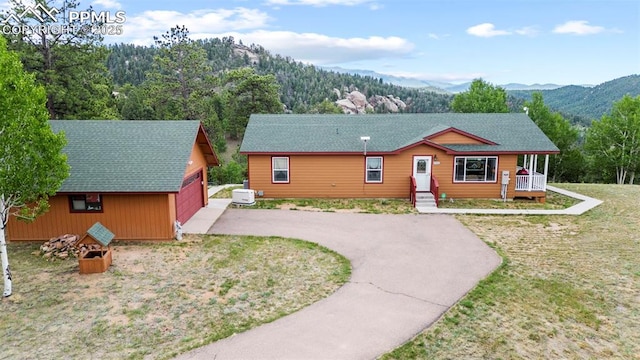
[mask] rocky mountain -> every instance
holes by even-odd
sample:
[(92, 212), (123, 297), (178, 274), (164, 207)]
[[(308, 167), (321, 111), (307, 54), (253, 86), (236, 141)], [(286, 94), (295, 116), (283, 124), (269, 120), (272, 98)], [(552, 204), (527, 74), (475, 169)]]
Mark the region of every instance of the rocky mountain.
[[(399, 86), (386, 83), (382, 79), (367, 75), (341, 73), (302, 63), (290, 58), (271, 53), (258, 45), (247, 46), (230, 37), (206, 39), (196, 41), (206, 52), (210, 64), (216, 76), (224, 74), (226, 70), (244, 67), (253, 67), (259, 75), (272, 75), (278, 84), (282, 102), (288, 111), (296, 113), (305, 113), (324, 101), (349, 100), (341, 102), (341, 107), (347, 111), (359, 112), (366, 108), (375, 112), (407, 112), (411, 113), (434, 112), (449, 112), (453, 96), (445, 91), (421, 88)], [(117, 86), (131, 85), (138, 86), (144, 82), (147, 73), (151, 68), (156, 49), (152, 47), (136, 46), (128, 44), (109, 45), (110, 54), (106, 64)], [(359, 102), (357, 106), (349, 98), (358, 102), (361, 97), (356, 93), (350, 96), (353, 91), (357, 91), (366, 98), (369, 108)], [(333, 89), (340, 89), (337, 93)]]

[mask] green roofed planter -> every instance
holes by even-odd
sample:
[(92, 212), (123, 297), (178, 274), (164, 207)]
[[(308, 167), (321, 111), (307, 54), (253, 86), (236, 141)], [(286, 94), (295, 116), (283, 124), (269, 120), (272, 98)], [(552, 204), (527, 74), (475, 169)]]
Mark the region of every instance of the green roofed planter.
[(115, 235), (99, 222), (96, 222), (76, 244), (80, 251), (79, 258), (79, 270), (80, 274), (102, 273), (106, 271), (112, 262), (112, 253), (110, 244)]

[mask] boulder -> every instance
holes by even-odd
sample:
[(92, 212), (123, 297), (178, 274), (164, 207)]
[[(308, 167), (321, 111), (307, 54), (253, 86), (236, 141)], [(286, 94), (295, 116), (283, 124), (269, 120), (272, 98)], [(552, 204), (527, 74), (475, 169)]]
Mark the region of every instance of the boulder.
[(355, 104), (349, 100), (347, 99), (340, 99), (335, 102), (338, 106), (342, 108), (343, 112), (349, 114), (358, 114), (358, 110)]
[(347, 99), (351, 101), (352, 103), (356, 105), (356, 107), (360, 109), (364, 109), (367, 104), (367, 100), (365, 95), (358, 91), (353, 91), (347, 95)]

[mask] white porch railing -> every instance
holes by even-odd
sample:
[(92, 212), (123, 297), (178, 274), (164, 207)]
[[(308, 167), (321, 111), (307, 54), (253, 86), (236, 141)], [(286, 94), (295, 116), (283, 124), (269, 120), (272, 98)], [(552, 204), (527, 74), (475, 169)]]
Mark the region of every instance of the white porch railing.
[(516, 175), (516, 184), (515, 191), (546, 191), (546, 187), (545, 174), (536, 173), (529, 175)]

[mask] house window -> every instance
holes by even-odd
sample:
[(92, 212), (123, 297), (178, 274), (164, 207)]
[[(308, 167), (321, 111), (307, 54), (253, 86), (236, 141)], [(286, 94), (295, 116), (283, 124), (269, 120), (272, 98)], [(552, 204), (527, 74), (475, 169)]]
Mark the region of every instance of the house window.
[(456, 157), (455, 159), (454, 182), (496, 182), (497, 157)]
[(272, 179), (273, 183), (289, 183), (289, 157), (272, 157)]
[(71, 212), (103, 212), (102, 201), (101, 194), (79, 194), (77, 195), (70, 195), (69, 198), (70, 208)]
[(366, 183), (381, 183), (382, 181), (383, 161), (383, 157), (366, 157)]

